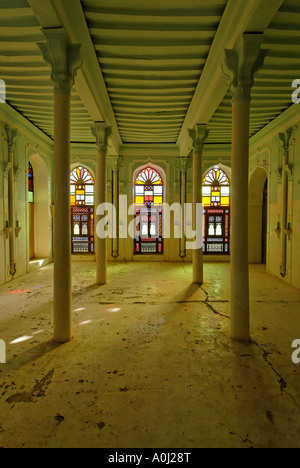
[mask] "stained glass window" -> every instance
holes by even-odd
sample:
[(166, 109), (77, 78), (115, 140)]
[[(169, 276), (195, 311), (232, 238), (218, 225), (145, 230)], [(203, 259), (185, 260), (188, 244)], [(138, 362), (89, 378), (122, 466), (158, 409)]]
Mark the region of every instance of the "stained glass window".
[(71, 206), (94, 206), (94, 179), (91, 173), (85, 168), (80, 165), (71, 172), (70, 179), (70, 188)]
[(33, 203), (34, 201), (34, 179), (33, 170), (32, 166), (30, 162), (28, 162), (28, 201), (29, 203)]
[(70, 177), (71, 222), (72, 230), (72, 254), (83, 254), (94, 253), (94, 179), (91, 173), (87, 169), (82, 166), (78, 166), (71, 172)]
[(161, 175), (154, 169), (150, 167), (146, 167), (140, 172), (136, 178), (134, 186), (134, 196), (136, 219), (136, 237), (134, 243), (134, 250), (135, 254), (163, 254), (163, 240), (162, 236), (163, 224), (163, 217), (162, 208), (164, 192), (163, 181)]
[(203, 253), (213, 255), (219, 254), (228, 255), (230, 252), (230, 181), (226, 173), (216, 166), (206, 174), (203, 179), (202, 192), (202, 199), (204, 207), (203, 238)]
[(140, 172), (137, 177), (135, 183), (135, 204), (140, 205), (145, 205), (150, 208), (153, 205), (162, 205), (163, 201), (163, 182), (161, 177), (157, 171), (150, 167), (148, 167)]
[(203, 205), (206, 206), (224, 207), (230, 205), (230, 182), (228, 176), (217, 166), (205, 175), (203, 179), (202, 196)]

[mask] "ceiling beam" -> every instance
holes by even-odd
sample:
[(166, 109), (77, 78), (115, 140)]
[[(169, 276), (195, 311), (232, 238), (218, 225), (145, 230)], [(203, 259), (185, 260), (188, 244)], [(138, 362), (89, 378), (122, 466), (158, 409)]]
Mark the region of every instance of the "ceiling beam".
[(228, 90), (229, 85), (222, 71), (225, 56), (224, 49), (233, 49), (244, 32), (252, 32), (263, 33), (267, 28), (282, 4), (283, 0), (244, 0), (229, 0), (225, 10), (201, 76), (181, 130), (177, 143), (179, 147), (180, 155), (185, 156), (189, 153), (191, 146), (191, 142), (188, 133), (188, 129), (192, 128), (199, 123), (208, 123), (221, 103)]
[(109, 153), (114, 154), (119, 154), (119, 150), (122, 143), (119, 133), (115, 117), (100, 67), (90, 35), (86, 23), (83, 11), (79, 0), (66, 0), (62, 1), (50, 0), (27, 0), (30, 6), (43, 29), (60, 27), (64, 29), (71, 43), (81, 43), (84, 59), (83, 66), (77, 73), (75, 88), (90, 116), (94, 122), (98, 122), (105, 121), (107, 125), (111, 126), (113, 130), (112, 137), (110, 141)]

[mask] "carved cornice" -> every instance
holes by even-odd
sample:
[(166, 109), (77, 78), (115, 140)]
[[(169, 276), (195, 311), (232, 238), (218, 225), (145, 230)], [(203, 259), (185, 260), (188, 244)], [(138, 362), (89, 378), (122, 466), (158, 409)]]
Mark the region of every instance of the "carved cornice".
[(54, 84), (54, 93), (70, 95), (72, 89), (75, 83), (75, 79), (77, 71), (82, 65), (83, 59), (81, 52), (81, 44), (70, 44), (65, 32), (62, 28), (47, 29), (42, 29), (47, 42), (37, 44), (42, 52), (44, 60), (51, 67), (51, 79)]
[(233, 95), (233, 103), (242, 100), (251, 100), (251, 92), (254, 82), (254, 73), (263, 65), (265, 57), (269, 51), (260, 49), (263, 39), (263, 34), (259, 33), (249, 34), (251, 33), (244, 33), (238, 47), (235, 49), (225, 49), (225, 61), (223, 69), (224, 74), (226, 75), (230, 82), (231, 88)]

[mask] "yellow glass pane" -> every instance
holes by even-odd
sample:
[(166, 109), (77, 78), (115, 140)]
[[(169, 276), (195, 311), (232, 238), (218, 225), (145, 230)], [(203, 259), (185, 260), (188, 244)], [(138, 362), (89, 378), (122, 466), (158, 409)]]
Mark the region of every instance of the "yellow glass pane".
[(211, 198), (209, 197), (203, 197), (202, 200), (203, 205), (206, 206), (210, 206), (211, 204)]
[(76, 194), (79, 195), (85, 195), (85, 190), (76, 190)]
[(71, 199), (71, 204), (72, 206), (76, 204), (75, 195), (73, 195), (69, 198)]
[(138, 204), (144, 204), (144, 197), (142, 196), (137, 196), (135, 199), (135, 203)]
[(154, 199), (154, 204), (158, 204), (158, 205), (163, 203), (163, 200), (161, 196), (155, 196)]
[(224, 206), (229, 206), (229, 197), (221, 197), (221, 205)]

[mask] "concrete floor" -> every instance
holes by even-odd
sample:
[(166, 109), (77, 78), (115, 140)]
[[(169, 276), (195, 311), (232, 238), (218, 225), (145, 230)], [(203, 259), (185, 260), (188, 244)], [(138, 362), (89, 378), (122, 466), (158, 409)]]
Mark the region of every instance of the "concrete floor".
[(111, 264), (108, 270), (109, 284), (102, 287), (95, 286), (95, 265), (90, 263), (73, 264), (74, 340), (61, 346), (52, 342), (52, 264), (1, 287), (0, 339), (5, 340), (7, 347), (7, 363), (0, 366), (0, 447), (10, 448), (27, 447), (178, 448), (213, 447), (300, 447), (300, 365), (293, 364), (291, 343), (300, 336), (300, 292), (265, 274), (263, 266), (251, 266), (251, 320), (252, 342), (248, 344), (234, 343), (229, 336), (229, 300), (230, 266), (226, 264), (205, 264), (205, 283), (201, 289), (191, 285), (192, 265), (159, 263)]

